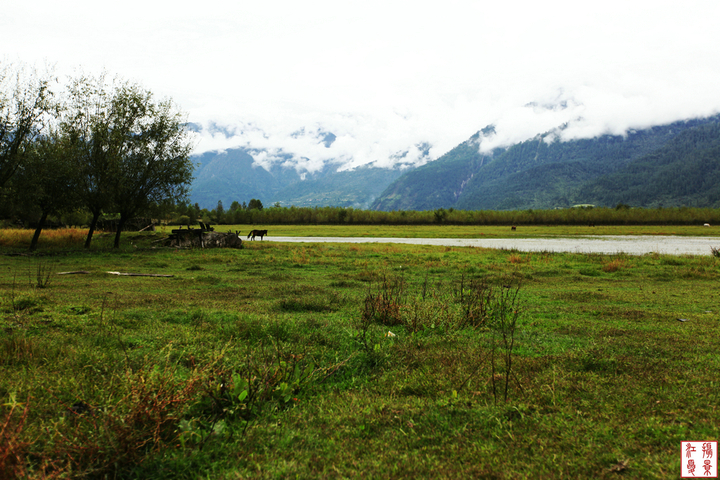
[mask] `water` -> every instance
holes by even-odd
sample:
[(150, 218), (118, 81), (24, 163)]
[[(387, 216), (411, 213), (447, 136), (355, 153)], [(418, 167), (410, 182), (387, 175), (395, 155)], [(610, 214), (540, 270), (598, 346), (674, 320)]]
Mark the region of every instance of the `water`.
[(415, 238), (379, 238), (357, 237), (268, 237), (268, 240), (281, 242), (318, 243), (399, 243), (404, 244), (487, 248), (526, 251), (540, 251), (613, 254), (622, 253), (634, 255), (653, 253), (675, 255), (712, 255), (711, 247), (720, 248), (720, 237), (649, 236), (629, 236), (589, 236), (568, 238), (492, 239)]

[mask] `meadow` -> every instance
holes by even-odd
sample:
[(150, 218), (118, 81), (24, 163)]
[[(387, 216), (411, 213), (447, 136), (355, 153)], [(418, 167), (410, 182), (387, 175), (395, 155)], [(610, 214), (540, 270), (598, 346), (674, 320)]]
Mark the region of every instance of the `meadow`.
[[(268, 226), (270, 237), (239, 250), (180, 250), (155, 247), (164, 232), (124, 233), (120, 249), (111, 249), (112, 235), (97, 235), (89, 252), (82, 249), (82, 230), (43, 232), (36, 254), (26, 255), (31, 231), (0, 230), (0, 444), (0, 478), (434, 478), (678, 478), (682, 440), (718, 440), (720, 425), (719, 295), (720, 259), (713, 256), (597, 255), (384, 244), (274, 244), (271, 235), (328, 236), (522, 236), (612, 234), (710, 235), (703, 227), (584, 227), (468, 227)], [(132, 273), (152, 276), (122, 276), (106, 272)]]

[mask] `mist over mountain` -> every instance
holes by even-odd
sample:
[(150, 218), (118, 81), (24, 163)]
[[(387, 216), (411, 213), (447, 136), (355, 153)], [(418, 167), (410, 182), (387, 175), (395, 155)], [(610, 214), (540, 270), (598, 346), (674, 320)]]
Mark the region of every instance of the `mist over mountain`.
[[(375, 198), (393, 181), (406, 171), (415, 167), (411, 163), (403, 163), (402, 152), (392, 168), (381, 168), (372, 163), (350, 169), (345, 166), (330, 162), (313, 169), (298, 168), (298, 163), (288, 154), (276, 151), (273, 161), (267, 162), (267, 152), (242, 148), (234, 148), (219, 152), (207, 152), (194, 156), (193, 160), (197, 165), (190, 195), (191, 202), (197, 203), (203, 208), (215, 208), (219, 200), (229, 206), (233, 201), (246, 202), (253, 198), (259, 199), (266, 205), (278, 203), (283, 206), (337, 206), (367, 209)], [(332, 133), (327, 133), (323, 142), (331, 143), (334, 139)]]
[(483, 148), (483, 144), (496, 133), (493, 127), (486, 128), (435, 161), (408, 172), (391, 184), (372, 205), (373, 210), (422, 210), (442, 208), (454, 208), (464, 210), (491, 209), (496, 210), (564, 208), (577, 204), (595, 204), (601, 206), (614, 206), (620, 203), (638, 207), (675, 206), (720, 206), (716, 179), (720, 172), (720, 115), (711, 117), (677, 122), (639, 130), (630, 130), (624, 135), (603, 135), (591, 138), (562, 141), (565, 125), (508, 147)]
[[(330, 153), (342, 139), (334, 133), (318, 128), (293, 131), (291, 147), (303, 148), (287, 151), (277, 147), (259, 148), (258, 143), (195, 155), (194, 159), (198, 164), (191, 190), (191, 201), (205, 208), (214, 208), (219, 200), (226, 204), (258, 198), (266, 205), (278, 203), (284, 206), (336, 206), (384, 210), (423, 210), (443, 208), (495, 210), (564, 208), (577, 204), (616, 205), (620, 203), (636, 206), (712, 206), (718, 204), (712, 181), (718, 168), (717, 144), (719, 115), (630, 130), (618, 134), (608, 133), (587, 138), (576, 138), (582, 131), (583, 118), (578, 118), (519, 142), (506, 144), (509, 134), (495, 125), (489, 125), (435, 160), (432, 144), (422, 142), (398, 151), (387, 158), (360, 164), (351, 156), (330, 157)], [(528, 104), (524, 107), (533, 111), (560, 113), (570, 108), (566, 99), (552, 102)], [(239, 131), (212, 125), (210, 134), (218, 141), (236, 139)], [(299, 151), (323, 153), (317, 157), (302, 156)]]

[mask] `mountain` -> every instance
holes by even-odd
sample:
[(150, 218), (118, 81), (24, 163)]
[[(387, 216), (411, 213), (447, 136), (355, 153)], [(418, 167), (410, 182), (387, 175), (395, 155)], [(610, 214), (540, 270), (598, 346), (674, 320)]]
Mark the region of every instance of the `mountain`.
[[(279, 203), (286, 206), (341, 206), (367, 209), (375, 198), (392, 182), (411, 166), (400, 163), (396, 169), (386, 169), (368, 165), (338, 172), (339, 164), (327, 164), (321, 170), (312, 172), (303, 171), (299, 172), (293, 167), (284, 166), (284, 161), (275, 162), (269, 170), (255, 163), (250, 151), (240, 148), (221, 152), (208, 152), (191, 158), (197, 165), (191, 187), (190, 198), (192, 203), (197, 203), (203, 208), (215, 208), (219, 200), (229, 206), (233, 201), (246, 202), (253, 198), (261, 200), (264, 205)], [(324, 141), (331, 143), (335, 137), (328, 134)]]
[(275, 197), (282, 205), (308, 206), (337, 206), (367, 209), (373, 200), (393, 181), (404, 172), (399, 169), (387, 169), (368, 166), (362, 166), (350, 171), (331, 171), (322, 176), (294, 182), (278, 192)]
[(720, 138), (720, 115), (708, 118), (684, 121), (642, 130), (630, 131), (624, 136), (604, 135), (596, 138), (567, 141), (557, 140), (562, 128), (539, 135), (532, 139), (484, 154), (480, 153), (481, 142), (495, 133), (492, 127), (486, 128), (438, 159), (404, 174), (389, 186), (373, 203), (371, 208), (381, 210), (423, 210), (443, 208), (470, 210), (546, 209), (583, 204), (614, 206), (621, 203), (637, 206), (677, 205), (698, 206), (719, 206), (716, 177), (720, 164), (718, 145)]
[(375, 201), (371, 208), (375, 210), (428, 210), (455, 204), (462, 194), (466, 186), (476, 172), (492, 159), (491, 156), (480, 154), (478, 147), (482, 136), (495, 133), (491, 126), (472, 136), (469, 140), (459, 145), (439, 159), (405, 173), (388, 187)]
[(203, 208), (215, 208), (219, 199), (229, 206), (233, 201), (246, 202), (253, 198), (257, 198), (264, 202), (269, 199), (267, 196), (268, 192), (274, 192), (281, 188), (280, 183), (272, 174), (263, 168), (254, 165), (254, 159), (244, 149), (232, 149), (220, 154), (213, 152), (208, 152), (191, 158), (197, 165), (191, 189), (191, 201), (198, 204)]
[(720, 126), (720, 122), (714, 122), (683, 131), (661, 148), (633, 162), (613, 173), (586, 184), (580, 189), (580, 195), (599, 204), (608, 204), (619, 203), (652, 207), (692, 206), (697, 207), (720, 207)]

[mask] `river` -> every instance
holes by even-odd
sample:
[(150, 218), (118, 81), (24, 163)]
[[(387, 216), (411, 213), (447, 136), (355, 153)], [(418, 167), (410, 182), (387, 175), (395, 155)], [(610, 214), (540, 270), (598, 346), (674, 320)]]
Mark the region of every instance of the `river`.
[(404, 244), (487, 248), (526, 251), (540, 251), (615, 254), (622, 253), (634, 255), (653, 253), (675, 255), (712, 255), (711, 247), (720, 248), (720, 237), (654, 236), (585, 236), (568, 238), (536, 238), (520, 239), (512, 238), (490, 239), (414, 238), (329, 237), (267, 237), (268, 240), (281, 242), (322, 243), (399, 243)]

